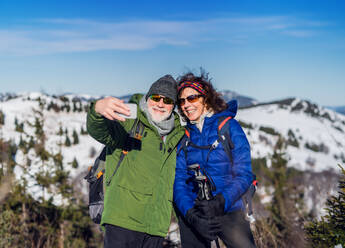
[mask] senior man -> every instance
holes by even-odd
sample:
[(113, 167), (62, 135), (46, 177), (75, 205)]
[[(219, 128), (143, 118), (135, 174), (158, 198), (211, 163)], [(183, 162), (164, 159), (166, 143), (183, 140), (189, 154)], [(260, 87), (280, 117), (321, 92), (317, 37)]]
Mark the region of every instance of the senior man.
[[(107, 182), (105, 191), (104, 206), (101, 223), (105, 228), (104, 248), (115, 247), (125, 248), (148, 247), (161, 247), (169, 228), (172, 210), (172, 199), (176, 160), (176, 147), (184, 133), (184, 129), (181, 127), (178, 115), (173, 111), (176, 103), (177, 95), (176, 81), (169, 74), (153, 83), (146, 95), (134, 94), (129, 102), (137, 104), (137, 116), (135, 120), (122, 117), (118, 114), (130, 115), (130, 110), (122, 100), (112, 97), (107, 97), (92, 103), (87, 116), (87, 130), (93, 138), (107, 146), (106, 165), (105, 177)], [(123, 149), (128, 142), (129, 132), (136, 122), (140, 122), (143, 128), (141, 142), (139, 146), (128, 152), (115, 174), (113, 173), (120, 158)]]

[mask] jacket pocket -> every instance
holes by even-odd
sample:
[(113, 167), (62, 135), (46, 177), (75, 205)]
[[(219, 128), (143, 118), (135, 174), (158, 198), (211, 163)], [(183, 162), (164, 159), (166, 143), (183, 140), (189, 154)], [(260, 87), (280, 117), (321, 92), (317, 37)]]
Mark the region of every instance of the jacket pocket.
[(118, 181), (117, 186), (123, 188), (132, 192), (139, 193), (144, 195), (148, 195), (148, 196), (152, 195), (152, 188), (148, 187), (140, 187), (140, 185), (136, 184), (134, 185), (133, 183), (132, 185), (128, 183), (123, 182), (119, 182)]
[(121, 174), (116, 178), (116, 182), (117, 186), (128, 190), (132, 192), (139, 193), (145, 195), (152, 195), (153, 190), (153, 186), (147, 178), (138, 171), (132, 168), (122, 168)]

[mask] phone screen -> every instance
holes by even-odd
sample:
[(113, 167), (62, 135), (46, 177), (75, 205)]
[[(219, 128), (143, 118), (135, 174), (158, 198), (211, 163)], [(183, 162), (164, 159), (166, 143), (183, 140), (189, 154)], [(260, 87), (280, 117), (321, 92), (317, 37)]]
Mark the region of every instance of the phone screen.
[(126, 103), (126, 105), (130, 110), (130, 116), (124, 115), (125, 114), (116, 113), (120, 116), (128, 119), (136, 119), (137, 117), (137, 105), (132, 103)]

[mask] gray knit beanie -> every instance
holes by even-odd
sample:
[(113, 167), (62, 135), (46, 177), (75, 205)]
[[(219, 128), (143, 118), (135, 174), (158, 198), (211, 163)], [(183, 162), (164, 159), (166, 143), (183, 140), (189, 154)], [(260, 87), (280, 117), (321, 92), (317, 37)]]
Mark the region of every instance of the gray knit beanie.
[(146, 95), (146, 101), (151, 95), (155, 94), (162, 95), (166, 97), (171, 98), (176, 104), (177, 98), (177, 84), (174, 78), (170, 75), (165, 75), (152, 84), (149, 90)]

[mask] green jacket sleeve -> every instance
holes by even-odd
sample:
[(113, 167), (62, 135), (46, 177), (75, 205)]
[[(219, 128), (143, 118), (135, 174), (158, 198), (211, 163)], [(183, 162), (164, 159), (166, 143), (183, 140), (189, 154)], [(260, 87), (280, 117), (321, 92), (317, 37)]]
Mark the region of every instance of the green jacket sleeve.
[(101, 115), (95, 112), (95, 101), (91, 103), (87, 116), (87, 130), (90, 136), (97, 140), (99, 142), (107, 146), (115, 148), (121, 148), (123, 147), (127, 137), (127, 132), (125, 129), (124, 125), (117, 121), (111, 121), (105, 118)]

